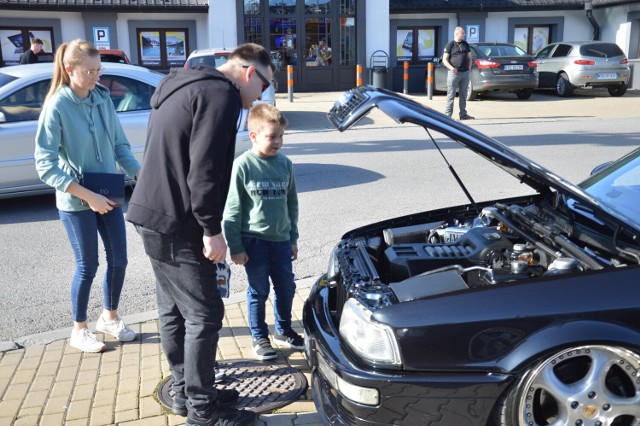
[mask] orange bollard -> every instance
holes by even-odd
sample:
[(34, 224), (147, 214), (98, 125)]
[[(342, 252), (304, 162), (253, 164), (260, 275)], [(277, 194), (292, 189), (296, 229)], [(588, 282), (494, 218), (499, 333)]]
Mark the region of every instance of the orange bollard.
[(434, 66), (433, 62), (429, 62), (428, 65), (427, 82), (427, 86), (428, 100), (432, 100), (433, 91), (434, 79), (433, 72), (434, 74)]
[(404, 65), (403, 66), (404, 70), (403, 77), (403, 94), (408, 94), (409, 72), (408, 74), (409, 67), (409, 63), (408, 61), (404, 61)]
[(293, 66), (288, 64), (287, 69), (287, 80), (288, 94), (288, 98), (289, 102), (293, 102)]
[(359, 86), (363, 84), (362, 75), (362, 70), (363, 72), (362, 65), (357, 65), (356, 68), (356, 86)]

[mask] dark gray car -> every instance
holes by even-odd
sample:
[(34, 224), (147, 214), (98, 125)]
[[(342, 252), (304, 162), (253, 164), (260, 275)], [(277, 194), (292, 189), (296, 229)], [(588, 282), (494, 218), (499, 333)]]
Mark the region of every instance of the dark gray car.
[(607, 88), (611, 96), (622, 96), (626, 92), (630, 74), (627, 58), (621, 48), (615, 43), (596, 41), (580, 41), (576, 42), (560, 42), (547, 45), (536, 54), (536, 60), (538, 64), (539, 82), (539, 88), (554, 88), (558, 96), (567, 97), (571, 96), (576, 88), (588, 89), (595, 88)]
[[(474, 62), (471, 71), (469, 87), (467, 94), (467, 100), (475, 100), (479, 94), (494, 91), (503, 91), (515, 93), (519, 99), (528, 99), (538, 85), (538, 76), (535, 62), (533, 57), (517, 46), (509, 43), (477, 43), (470, 44), (472, 57)], [(447, 92), (447, 69), (438, 57), (433, 60), (437, 63), (435, 69), (435, 90)]]

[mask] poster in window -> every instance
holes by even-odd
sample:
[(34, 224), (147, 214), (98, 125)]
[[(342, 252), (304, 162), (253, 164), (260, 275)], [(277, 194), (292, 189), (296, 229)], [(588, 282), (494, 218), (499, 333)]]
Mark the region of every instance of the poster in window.
[(181, 31), (166, 31), (166, 46), (167, 60), (170, 66), (183, 64), (186, 60), (186, 54), (185, 43), (186, 37), (185, 32)]
[(5, 65), (14, 65), (19, 63), (20, 57), (24, 51), (24, 47), (22, 31), (18, 29), (7, 29), (5, 30), (0, 30), (0, 43), (2, 47), (2, 57)]
[(516, 27), (514, 31), (514, 44), (519, 47), (526, 51), (528, 50), (528, 44), (527, 40), (528, 36), (528, 27)]
[(425, 61), (429, 60), (435, 56), (435, 29), (418, 29), (418, 61)]
[(537, 52), (549, 43), (549, 27), (533, 27), (533, 31), (532, 52)]
[(413, 38), (413, 29), (405, 29), (403, 30), (397, 30), (397, 44), (396, 55), (398, 61), (408, 61), (412, 60)]
[(147, 31), (145, 32), (140, 32), (140, 38), (139, 42), (141, 47), (141, 60), (144, 64), (149, 65), (159, 65), (161, 60), (160, 55), (160, 35), (158, 31)]

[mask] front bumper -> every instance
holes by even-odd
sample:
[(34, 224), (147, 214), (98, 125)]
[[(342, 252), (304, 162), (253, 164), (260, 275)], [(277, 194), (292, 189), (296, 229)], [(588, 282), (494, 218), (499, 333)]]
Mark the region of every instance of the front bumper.
[[(329, 309), (329, 288), (319, 285), (319, 279), (312, 290), (303, 310), (308, 361), (312, 369), (312, 391), (315, 404), (319, 414), (325, 424), (360, 425), (485, 425), (497, 399), (511, 382), (512, 376), (479, 372), (413, 372), (376, 370), (351, 357), (343, 346)], [(378, 389), (380, 403), (374, 407), (352, 401), (333, 388), (318, 366), (322, 361), (343, 380), (356, 386)]]

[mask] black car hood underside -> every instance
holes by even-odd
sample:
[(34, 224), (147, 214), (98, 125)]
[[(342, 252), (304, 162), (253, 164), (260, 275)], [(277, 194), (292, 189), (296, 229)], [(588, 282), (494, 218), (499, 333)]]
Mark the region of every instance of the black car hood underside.
[(626, 227), (630, 225), (640, 232), (640, 225), (606, 206), (580, 188), (531, 160), (519, 154), (500, 142), (483, 134), (432, 109), (396, 93), (368, 85), (358, 87), (344, 93), (328, 114), (329, 121), (341, 132), (349, 129), (376, 107), (399, 123), (412, 123), (445, 135), (491, 162), (541, 194), (548, 194), (555, 191), (577, 201), (593, 210), (599, 212), (619, 225)]

